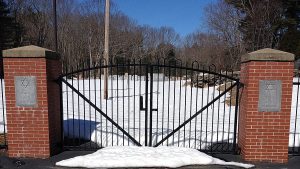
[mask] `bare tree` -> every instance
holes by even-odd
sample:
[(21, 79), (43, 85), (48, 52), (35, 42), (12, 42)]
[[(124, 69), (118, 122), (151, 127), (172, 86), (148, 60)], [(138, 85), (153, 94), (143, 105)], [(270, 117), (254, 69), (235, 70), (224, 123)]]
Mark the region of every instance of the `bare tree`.
[(219, 37), (219, 41), (223, 42), (225, 49), (223, 57), (226, 57), (225, 61), (227, 61), (227, 64), (232, 68), (237, 68), (240, 62), (240, 57), (245, 51), (245, 47), (243, 39), (242, 33), (239, 28), (239, 26), (243, 16), (243, 14), (232, 5), (228, 4), (223, 0), (221, 0), (213, 4), (208, 5), (205, 9), (206, 19), (208, 27), (211, 32)]

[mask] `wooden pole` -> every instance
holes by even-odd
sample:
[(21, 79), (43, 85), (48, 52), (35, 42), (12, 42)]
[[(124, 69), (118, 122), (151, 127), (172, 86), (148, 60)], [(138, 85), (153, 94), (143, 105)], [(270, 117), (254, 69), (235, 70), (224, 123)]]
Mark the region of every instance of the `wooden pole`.
[(58, 45), (57, 30), (57, 14), (56, 7), (57, 9), (56, 4), (56, 0), (53, 0), (53, 10), (54, 24), (54, 37), (55, 41), (54, 39), (55, 43), (55, 51), (58, 52)]
[[(110, 0), (106, 0), (105, 11), (105, 34), (104, 51), (104, 58), (106, 61), (106, 65), (108, 65), (109, 61), (109, 25), (110, 9)], [(108, 99), (108, 68), (105, 68), (104, 71), (104, 99)]]

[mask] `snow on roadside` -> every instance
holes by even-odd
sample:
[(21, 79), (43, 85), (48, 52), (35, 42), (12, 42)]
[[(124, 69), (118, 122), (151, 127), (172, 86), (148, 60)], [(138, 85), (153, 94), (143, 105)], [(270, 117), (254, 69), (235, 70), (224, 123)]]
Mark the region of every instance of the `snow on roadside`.
[(241, 167), (246, 168), (251, 168), (255, 165), (233, 162), (227, 162), (210, 156), (197, 150), (189, 148), (177, 147), (168, 147), (164, 146), (153, 148), (155, 147), (145, 147), (125, 146), (123, 147), (117, 146), (113, 147), (109, 147), (101, 149), (94, 153), (88, 155), (80, 156), (69, 159), (63, 160), (56, 163), (57, 166), (72, 167), (99, 168), (133, 167), (168, 167), (173, 168), (191, 165), (228, 165)]

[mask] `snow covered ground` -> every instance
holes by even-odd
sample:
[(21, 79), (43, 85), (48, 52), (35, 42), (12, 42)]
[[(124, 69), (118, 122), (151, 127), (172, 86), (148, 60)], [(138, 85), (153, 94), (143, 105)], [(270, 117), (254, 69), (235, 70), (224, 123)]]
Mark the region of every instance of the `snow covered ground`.
[(155, 148), (151, 147), (130, 147), (126, 146), (122, 147), (115, 146), (117, 147), (109, 147), (101, 149), (94, 153), (88, 155), (75, 157), (70, 159), (65, 160), (55, 163), (59, 166), (72, 167), (99, 168), (106, 168), (129, 167), (166, 167), (173, 168), (191, 165), (227, 165), (236, 166), (246, 168), (251, 168), (255, 165), (232, 162), (226, 162), (222, 160), (215, 158), (198, 151), (194, 149), (178, 147), (169, 147), (163, 146)]
[[(145, 81), (129, 80), (109, 80), (109, 100), (103, 100), (103, 92), (100, 88), (100, 85), (103, 90), (103, 81), (98, 79), (90, 81), (84, 80), (67, 80), (77, 89), (108, 115), (132, 136), (143, 145), (145, 145), (145, 111), (140, 111), (139, 102), (140, 96), (146, 97), (145, 85)], [(198, 111), (204, 106), (218, 96), (220, 92), (214, 87), (204, 88), (202, 89), (184, 85), (185, 81), (168, 81), (162, 82), (158, 81), (153, 83), (153, 108), (157, 108), (158, 111), (153, 112), (153, 120), (152, 145), (154, 145), (171, 132), (175, 128)], [(65, 136), (69, 137), (84, 138), (97, 143), (101, 146), (132, 145), (133, 143), (124, 135), (125, 141), (123, 141), (123, 133), (115, 128), (111, 123), (107, 121), (88, 104), (69, 88), (65, 86), (63, 87), (64, 109), (64, 117), (65, 123), (64, 127)], [(215, 143), (223, 141), (229, 143), (233, 143), (234, 121), (234, 106), (228, 106), (222, 102), (230, 95), (227, 93), (216, 102), (206, 109), (203, 113), (193, 120), (163, 143), (163, 145), (175, 145), (200, 149), (208, 148), (211, 142)], [(149, 129), (149, 122), (147, 126)]]

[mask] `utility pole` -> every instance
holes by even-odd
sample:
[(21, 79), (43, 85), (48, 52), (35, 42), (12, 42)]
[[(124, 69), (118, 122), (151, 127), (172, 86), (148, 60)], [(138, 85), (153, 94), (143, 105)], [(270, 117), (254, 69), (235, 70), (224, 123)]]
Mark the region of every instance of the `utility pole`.
[[(106, 65), (108, 65), (109, 61), (109, 25), (110, 9), (110, 0), (106, 0), (105, 11), (105, 34), (104, 51), (104, 58), (106, 61)], [(104, 71), (104, 99), (108, 99), (108, 68), (105, 68)]]
[(58, 52), (58, 45), (57, 30), (57, 17), (56, 4), (56, 0), (53, 0), (53, 10), (54, 24), (54, 31), (55, 45), (55, 51)]

